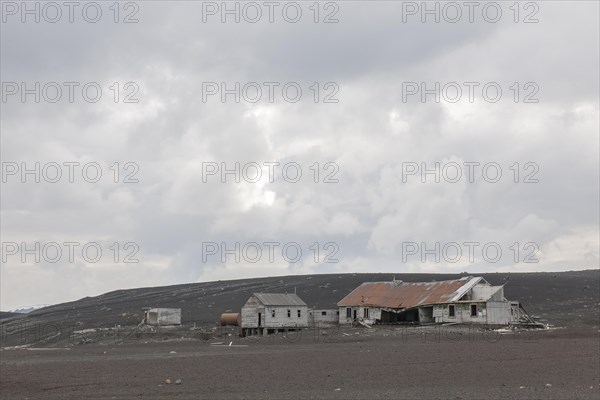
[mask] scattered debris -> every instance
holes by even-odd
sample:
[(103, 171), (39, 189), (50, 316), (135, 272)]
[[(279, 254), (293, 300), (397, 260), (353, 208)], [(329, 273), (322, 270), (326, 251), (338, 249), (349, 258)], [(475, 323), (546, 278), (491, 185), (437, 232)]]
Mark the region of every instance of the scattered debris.
[(70, 348), (25, 348), (25, 350), (32, 351), (46, 351), (63, 350), (70, 350)]
[(361, 320), (357, 320), (357, 323), (367, 328), (367, 329), (371, 329), (372, 327), (372, 326)]
[(176, 385), (178, 385), (182, 384), (182, 379), (177, 379), (175, 382)]

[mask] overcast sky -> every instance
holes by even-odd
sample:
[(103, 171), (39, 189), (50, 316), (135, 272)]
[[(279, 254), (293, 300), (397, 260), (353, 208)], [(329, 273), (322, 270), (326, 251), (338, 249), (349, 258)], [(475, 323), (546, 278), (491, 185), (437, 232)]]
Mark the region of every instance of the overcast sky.
[[(40, 23), (27, 13), (22, 23), (21, 2), (3, 2), (1, 33), (2, 103), (2, 223), (1, 310), (36, 304), (53, 304), (124, 288), (264, 276), (342, 272), (425, 272), (554, 271), (599, 268), (599, 2), (541, 1), (515, 12), (511, 2), (498, 2), (503, 16), (493, 24), (496, 8), (478, 4), (471, 23), (466, 6), (459, 21), (452, 24), (456, 9), (442, 9), (439, 24), (407, 3), (382, 1), (320, 2), (317, 24), (313, 2), (297, 2), (303, 14), (296, 24), (283, 19), (284, 1), (273, 9), (273, 23), (268, 22), (269, 10), (261, 1), (262, 19), (252, 24), (256, 9), (240, 7), (240, 23), (227, 13), (223, 24), (218, 3), (147, 1), (121, 4), (116, 24), (113, 2), (99, 3), (103, 14), (96, 24), (83, 19), (81, 2), (70, 23), (66, 6), (55, 24), (56, 10), (40, 6)], [(234, 169), (236, 162), (245, 173), (237, 184), (234, 175), (202, 175), (216, 167)], [(102, 251), (101, 260), (92, 263), (94, 248), (84, 258), (82, 247), (96, 242)], [(244, 88), (237, 104), (233, 93), (221, 101), (221, 82), (229, 89)], [(230, 250), (240, 245), (239, 263), (231, 253), (221, 262), (222, 242)], [(100, 100), (94, 103), (95, 85), (87, 85), (88, 101), (82, 95), (83, 85), (96, 82), (103, 91)], [(432, 92), (421, 99), (421, 84), (433, 91), (440, 82), (439, 103)], [(439, 162), (440, 182), (435, 182), (435, 173), (421, 174), (423, 166), (434, 171)], [(23, 167), (34, 170), (40, 162), (39, 183), (34, 173), (21, 176)], [(297, 6), (285, 7), (287, 20), (294, 20)], [(34, 249), (40, 245), (40, 262), (23, 248)], [(65, 242), (76, 242), (71, 261)], [(56, 261), (54, 243), (59, 243), (63, 255)], [(262, 166), (262, 178), (255, 182), (256, 164)], [(56, 164), (61, 165), (62, 177), (55, 184)], [(299, 100), (292, 103), (296, 87), (303, 89)], [(102, 177), (94, 183), (95, 167), (100, 166)], [(95, 8), (88, 7), (86, 19), (93, 20)], [(64, 82), (73, 82), (73, 101)], [(64, 163), (73, 163), (73, 182)], [(263, 96), (254, 103), (257, 84)], [(54, 104), (57, 85), (63, 94)], [(129, 253), (138, 263), (123, 262)], [(299, 167), (303, 177), (292, 183)], [(494, 103), (498, 86), (503, 96)], [(122, 23), (127, 16), (138, 23)], [(35, 83), (40, 82), (37, 104)]]

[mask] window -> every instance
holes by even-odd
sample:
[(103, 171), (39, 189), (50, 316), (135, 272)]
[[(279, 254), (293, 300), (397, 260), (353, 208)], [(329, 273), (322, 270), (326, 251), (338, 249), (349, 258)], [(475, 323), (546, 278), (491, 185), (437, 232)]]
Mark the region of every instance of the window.
[(289, 308), (287, 311), (287, 317), (290, 318), (291, 316), (291, 311)]
[(346, 316), (347, 318), (351, 318), (352, 314), (351, 313), (351, 308), (346, 308)]
[(327, 312), (326, 311), (322, 311), (321, 314), (323, 316), (327, 315)]
[(273, 310), (272, 308), (271, 313), (272, 318), (275, 318), (276, 312), (274, 308)]
[(471, 304), (470, 307), (470, 316), (473, 317), (477, 317), (477, 305), (475, 304)]
[(453, 305), (449, 305), (448, 307), (449, 317), (455, 317), (455, 306)]
[(297, 310), (297, 315), (299, 319), (301, 316), (301, 310)]
[(367, 308), (366, 307), (363, 311), (363, 315), (365, 319), (368, 319), (369, 317), (369, 309)]

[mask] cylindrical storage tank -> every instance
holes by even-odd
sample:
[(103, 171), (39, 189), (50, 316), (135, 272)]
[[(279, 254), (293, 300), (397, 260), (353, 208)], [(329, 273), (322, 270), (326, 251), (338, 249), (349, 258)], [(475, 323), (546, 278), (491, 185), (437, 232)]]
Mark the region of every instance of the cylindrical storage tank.
[(237, 326), (241, 325), (241, 317), (240, 313), (223, 313), (221, 316), (220, 320), (221, 326)]

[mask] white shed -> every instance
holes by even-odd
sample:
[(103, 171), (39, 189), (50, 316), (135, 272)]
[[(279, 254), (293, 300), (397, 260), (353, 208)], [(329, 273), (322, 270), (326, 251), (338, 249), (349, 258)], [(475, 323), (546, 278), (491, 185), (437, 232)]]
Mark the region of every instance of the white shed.
[(308, 309), (309, 317), (309, 325), (316, 327), (335, 325), (339, 324), (339, 309)]
[(181, 325), (181, 308), (153, 308), (145, 311), (145, 323), (151, 325), (158, 325), (162, 326), (169, 325)]

